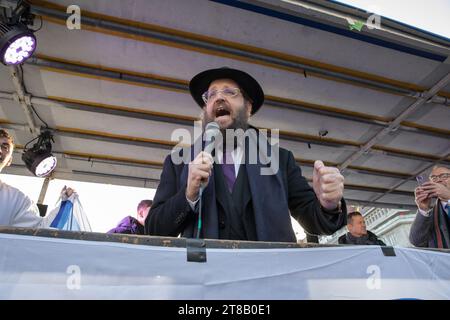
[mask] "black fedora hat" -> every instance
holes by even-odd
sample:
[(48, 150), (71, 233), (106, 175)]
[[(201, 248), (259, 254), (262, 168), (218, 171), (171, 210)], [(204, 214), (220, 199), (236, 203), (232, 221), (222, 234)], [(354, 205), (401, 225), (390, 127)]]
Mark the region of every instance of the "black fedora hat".
[(223, 68), (212, 69), (201, 72), (192, 78), (189, 84), (189, 89), (192, 96), (196, 102), (200, 107), (204, 107), (204, 102), (202, 98), (202, 94), (207, 91), (211, 82), (220, 79), (230, 79), (236, 82), (252, 101), (252, 109), (251, 114), (255, 114), (264, 102), (264, 93), (258, 82), (250, 75), (242, 71), (226, 67), (221, 67)]

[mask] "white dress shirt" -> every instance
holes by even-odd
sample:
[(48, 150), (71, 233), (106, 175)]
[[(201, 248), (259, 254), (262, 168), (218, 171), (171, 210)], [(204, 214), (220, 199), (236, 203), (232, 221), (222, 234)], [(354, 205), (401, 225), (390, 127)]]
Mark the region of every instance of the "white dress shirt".
[(29, 227), (33, 228), (42, 227), (44, 223), (43, 218), (39, 216), (39, 210), (35, 203), (23, 193), (19, 190), (5, 183), (0, 180), (0, 225), (4, 225), (16, 227)]
[[(443, 201), (439, 200), (438, 201), (442, 207), (445, 213), (449, 214), (450, 206), (450, 200), (446, 201)], [(423, 216), (428, 217), (430, 216), (433, 209), (432, 208), (427, 211), (421, 210), (423, 209), (418, 208), (418, 212), (423, 215)]]

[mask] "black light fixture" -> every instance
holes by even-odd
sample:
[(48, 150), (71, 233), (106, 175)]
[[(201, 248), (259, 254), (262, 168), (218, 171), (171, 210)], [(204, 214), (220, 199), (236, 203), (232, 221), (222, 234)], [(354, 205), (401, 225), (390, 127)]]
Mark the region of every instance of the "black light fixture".
[(18, 6), (13, 10), (10, 17), (0, 16), (0, 60), (5, 65), (16, 65), (22, 63), (30, 57), (35, 51), (37, 43), (36, 38), (34, 34), (34, 30), (29, 29), (27, 25), (33, 25), (34, 16), (29, 11), (29, 5), (25, 2), (20, 2)]
[(36, 48), (36, 39), (32, 31), (31, 31), (25, 26), (20, 24), (18, 25), (10, 26), (5, 23), (0, 22), (0, 54), (1, 60), (4, 65), (16, 65), (22, 63), (32, 55)]
[[(44, 131), (37, 137), (26, 144), (22, 158), (26, 166), (35, 176), (40, 177), (46, 177), (55, 169), (57, 164), (57, 160), (55, 156), (51, 153), (52, 149), (52, 142), (54, 142), (52, 133), (49, 131)], [(38, 138), (38, 142), (34, 144), (32, 148), (27, 148), (27, 145)]]

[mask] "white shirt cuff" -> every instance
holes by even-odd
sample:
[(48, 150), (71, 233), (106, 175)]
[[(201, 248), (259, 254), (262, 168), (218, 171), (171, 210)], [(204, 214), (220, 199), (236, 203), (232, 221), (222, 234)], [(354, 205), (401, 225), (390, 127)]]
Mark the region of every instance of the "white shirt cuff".
[(432, 209), (430, 209), (427, 211), (422, 210), (419, 208), (418, 207), (418, 212), (425, 217), (429, 217), (431, 213)]
[(186, 196), (186, 199), (189, 204), (191, 208), (194, 212), (196, 211), (196, 207), (198, 202), (200, 198), (198, 196), (197, 200), (193, 201), (189, 200)]

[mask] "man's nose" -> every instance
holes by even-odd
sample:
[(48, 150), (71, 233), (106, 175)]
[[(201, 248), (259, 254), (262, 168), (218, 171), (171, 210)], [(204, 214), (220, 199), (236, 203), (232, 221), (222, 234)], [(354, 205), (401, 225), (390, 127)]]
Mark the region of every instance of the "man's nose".
[(214, 105), (220, 103), (225, 102), (225, 101), (224, 97), (220, 96), (216, 96), (214, 100)]
[(222, 92), (219, 92), (216, 96), (216, 101), (224, 101), (225, 99), (225, 97)]

